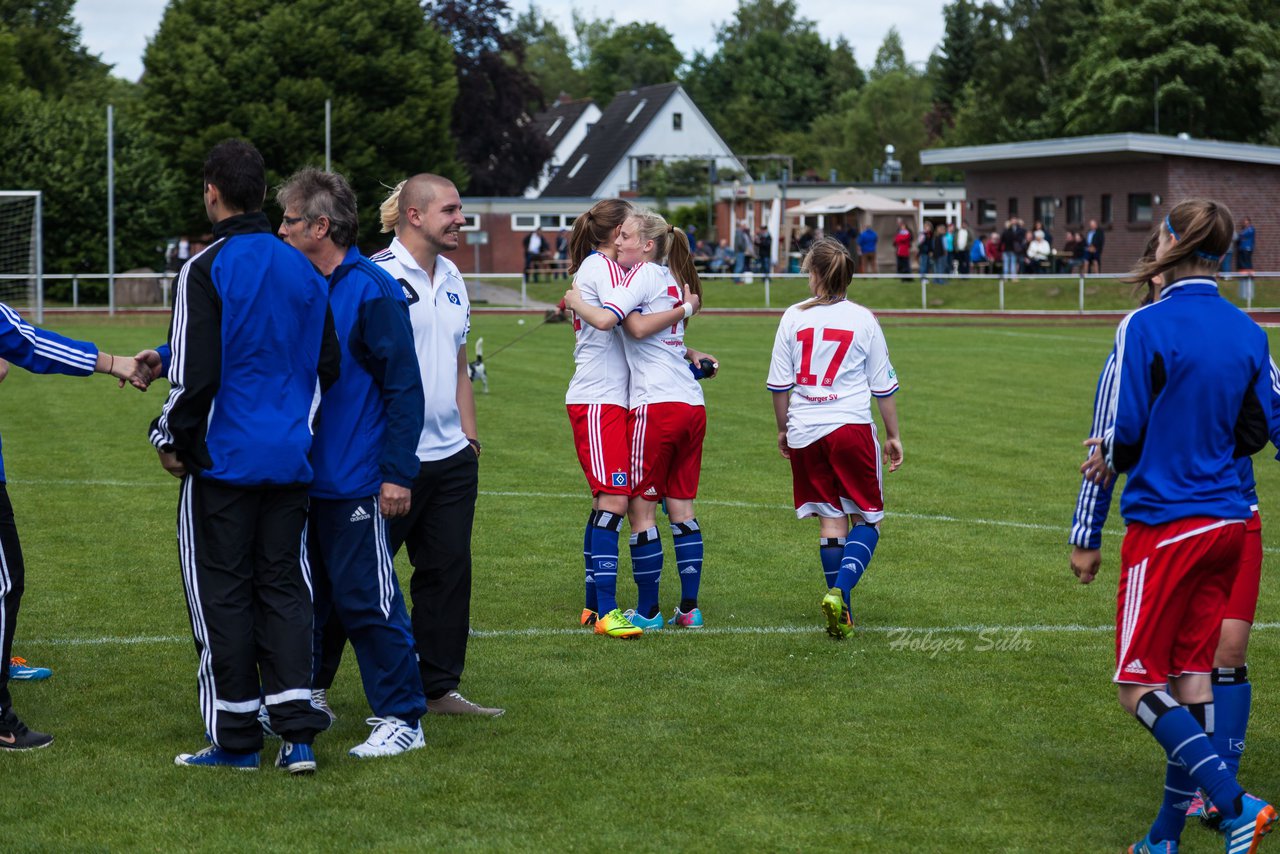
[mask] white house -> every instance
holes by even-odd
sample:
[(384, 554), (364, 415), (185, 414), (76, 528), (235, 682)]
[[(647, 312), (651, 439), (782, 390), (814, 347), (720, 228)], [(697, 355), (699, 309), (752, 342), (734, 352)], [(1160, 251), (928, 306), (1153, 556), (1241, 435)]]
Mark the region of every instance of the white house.
[(563, 93), (550, 107), (535, 117), (535, 129), (546, 137), (552, 148), (552, 154), (535, 181), (524, 192), (525, 198), (537, 198), (572, 153), (581, 145), (591, 128), (600, 120), (603, 111), (590, 99), (571, 99)]
[(617, 95), (586, 134), (580, 143), (560, 164), (554, 175), (541, 189), (540, 196), (606, 198), (635, 190), (637, 177), (642, 168), (656, 162), (690, 158), (715, 159), (718, 169), (746, 170), (679, 84), (669, 83), (630, 90)]

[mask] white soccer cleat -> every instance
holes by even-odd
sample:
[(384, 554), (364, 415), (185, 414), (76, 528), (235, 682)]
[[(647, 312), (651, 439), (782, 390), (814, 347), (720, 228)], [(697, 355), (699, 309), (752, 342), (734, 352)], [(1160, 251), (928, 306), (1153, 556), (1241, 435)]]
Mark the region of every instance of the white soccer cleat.
[(359, 758), (371, 758), (397, 755), (408, 751), (425, 747), (425, 740), (420, 723), (412, 727), (405, 722), (393, 716), (384, 718), (372, 717), (365, 721), (374, 727), (368, 739), (350, 750), (349, 755)]

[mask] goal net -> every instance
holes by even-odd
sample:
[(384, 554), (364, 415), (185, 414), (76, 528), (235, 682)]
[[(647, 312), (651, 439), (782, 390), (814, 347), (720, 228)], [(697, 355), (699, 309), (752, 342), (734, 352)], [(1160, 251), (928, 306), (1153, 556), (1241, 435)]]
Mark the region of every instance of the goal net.
[(42, 231), (41, 200), (40, 191), (0, 191), (0, 300), (16, 308), (37, 309), (38, 287), (42, 274)]

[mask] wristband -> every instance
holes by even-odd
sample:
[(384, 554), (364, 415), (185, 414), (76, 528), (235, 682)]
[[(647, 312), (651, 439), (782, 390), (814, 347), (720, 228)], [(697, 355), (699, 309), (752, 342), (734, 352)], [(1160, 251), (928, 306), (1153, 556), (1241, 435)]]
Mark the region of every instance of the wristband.
[(684, 318), (687, 319), (692, 316), (694, 312), (694, 308), (693, 304), (689, 302), (683, 303)]

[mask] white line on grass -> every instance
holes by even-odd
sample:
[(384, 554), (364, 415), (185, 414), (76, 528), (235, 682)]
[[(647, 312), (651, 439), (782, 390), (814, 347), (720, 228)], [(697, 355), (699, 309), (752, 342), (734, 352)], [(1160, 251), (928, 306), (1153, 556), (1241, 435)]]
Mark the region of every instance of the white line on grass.
[[(858, 626), (857, 632), (894, 635), (1001, 634), (1094, 634), (1114, 632), (1114, 625), (1049, 624), (1005, 625), (968, 624), (944, 626)], [(190, 636), (141, 636), (137, 637), (119, 637), (22, 639), (23, 646), (92, 646), (191, 643)], [(823, 630), (816, 622), (807, 625), (759, 626), (729, 626), (707, 627), (695, 630), (664, 630), (663, 634), (682, 635), (791, 635), (816, 633)], [(582, 627), (564, 628), (535, 628), (492, 630), (472, 629), (471, 636), (478, 638), (535, 638), (584, 635), (590, 634)], [(1280, 623), (1256, 623), (1252, 629), (1260, 631), (1280, 628)]]
[[(1067, 532), (1070, 526), (1020, 522), (1009, 520), (957, 517), (938, 514), (924, 514), (888, 511), (886, 517), (916, 520), (1057, 532)], [(129, 481), (56, 479), (21, 479), (8, 481), (12, 484), (40, 486), (101, 486), (124, 487), (159, 487), (157, 483)], [(559, 500), (581, 500), (585, 502), (586, 496), (582, 493), (489, 490), (481, 490), (478, 495), (489, 497), (536, 498)], [(793, 507), (783, 504), (707, 499), (698, 499), (698, 503), (715, 506), (782, 511), (792, 511)], [(1280, 548), (1264, 547), (1263, 552), (1270, 554), (1280, 553)]]

